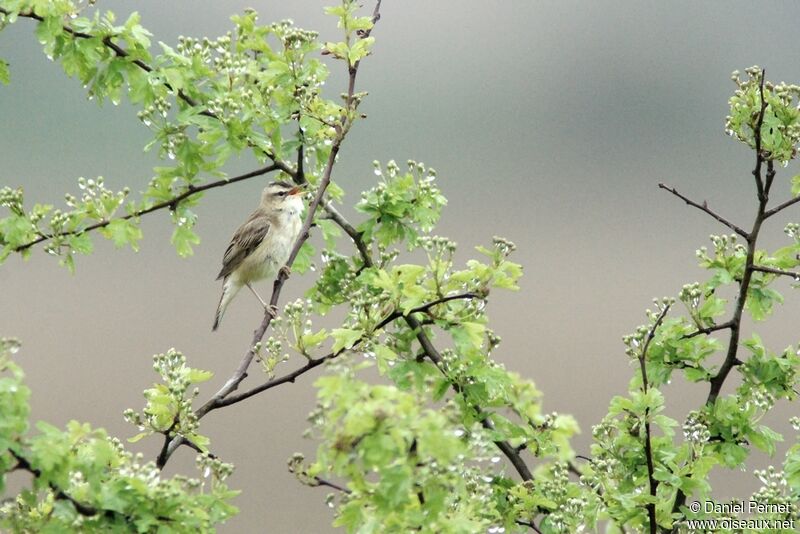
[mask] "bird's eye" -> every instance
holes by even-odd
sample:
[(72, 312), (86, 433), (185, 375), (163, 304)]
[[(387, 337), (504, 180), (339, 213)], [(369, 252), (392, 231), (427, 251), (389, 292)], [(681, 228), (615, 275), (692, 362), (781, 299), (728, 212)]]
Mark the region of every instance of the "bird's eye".
[(282, 197), (286, 196), (287, 192), (285, 191), (281, 191), (277, 193), (276, 192), (277, 196)]

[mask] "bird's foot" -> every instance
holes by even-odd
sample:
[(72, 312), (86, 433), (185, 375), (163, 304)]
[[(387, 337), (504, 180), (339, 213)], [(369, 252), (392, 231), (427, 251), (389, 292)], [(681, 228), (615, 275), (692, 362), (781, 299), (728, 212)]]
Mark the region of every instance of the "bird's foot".
[(284, 265), (280, 268), (279, 273), (284, 276), (282, 277), (289, 278), (291, 274), (291, 268), (286, 265)]
[(273, 320), (277, 318), (278, 316), (279, 311), (277, 306), (275, 305), (269, 305), (265, 306), (265, 313), (269, 314)]

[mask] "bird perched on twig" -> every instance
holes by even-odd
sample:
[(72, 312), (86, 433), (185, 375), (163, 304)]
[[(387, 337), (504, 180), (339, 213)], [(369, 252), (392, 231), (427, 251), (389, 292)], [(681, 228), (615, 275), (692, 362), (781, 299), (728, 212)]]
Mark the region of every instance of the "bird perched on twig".
[(301, 195), (303, 188), (280, 180), (271, 183), (263, 190), (260, 205), (236, 231), (223, 257), (222, 268), (216, 280), (223, 279), (223, 290), (217, 309), (212, 330), (217, 330), (228, 305), (243, 286), (248, 287), (259, 300), (267, 312), (275, 316), (277, 312), (276, 308), (267, 304), (252, 287), (251, 283), (277, 274), (279, 270), (284, 268), (302, 226), (301, 215), (303, 204)]

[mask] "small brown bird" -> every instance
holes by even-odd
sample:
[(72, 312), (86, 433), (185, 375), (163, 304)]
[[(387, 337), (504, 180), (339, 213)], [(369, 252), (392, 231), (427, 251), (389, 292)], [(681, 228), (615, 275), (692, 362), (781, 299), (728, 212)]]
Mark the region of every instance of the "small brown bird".
[(302, 226), (301, 215), (303, 204), (301, 194), (303, 188), (287, 182), (277, 181), (271, 183), (263, 190), (259, 207), (250, 216), (245, 223), (236, 230), (224, 255), (221, 270), (216, 280), (223, 279), (223, 289), (211, 330), (217, 330), (227, 307), (242, 287), (246, 286), (254, 293), (266, 310), (274, 315), (278, 311), (271, 308), (258, 294), (250, 284), (261, 279), (275, 276), (285, 264)]

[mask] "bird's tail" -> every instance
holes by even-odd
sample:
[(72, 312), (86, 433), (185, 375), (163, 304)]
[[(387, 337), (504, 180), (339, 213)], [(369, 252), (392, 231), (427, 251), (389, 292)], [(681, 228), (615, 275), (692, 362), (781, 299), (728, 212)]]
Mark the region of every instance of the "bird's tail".
[(216, 331), (221, 323), (224, 314), (230, 302), (238, 292), (241, 286), (233, 283), (229, 278), (225, 278), (223, 282), (223, 289), (216, 312), (214, 322), (212, 327), (212, 331)]

